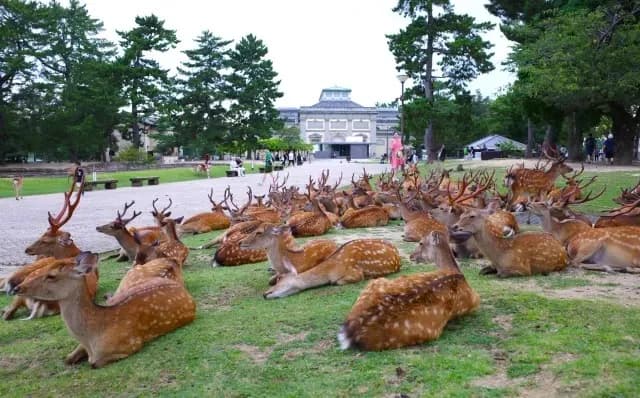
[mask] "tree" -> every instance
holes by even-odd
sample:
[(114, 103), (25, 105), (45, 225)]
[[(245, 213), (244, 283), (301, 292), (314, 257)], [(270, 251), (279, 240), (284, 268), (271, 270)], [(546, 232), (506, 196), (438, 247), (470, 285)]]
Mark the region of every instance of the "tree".
[(164, 28), (164, 21), (153, 15), (143, 17), (136, 17), (135, 21), (138, 26), (128, 31), (117, 31), (122, 39), (120, 43), (125, 52), (120, 59), (121, 70), (125, 84), (125, 92), (131, 107), (132, 143), (137, 149), (140, 145), (139, 123), (142, 116), (149, 116), (153, 114), (158, 106), (159, 99), (164, 86), (169, 83), (167, 70), (160, 68), (158, 62), (148, 57), (150, 51), (163, 52), (175, 47), (178, 42), (175, 31)]
[[(582, 117), (587, 127), (598, 122), (600, 110), (612, 119), (612, 130), (617, 143), (616, 163), (630, 164), (634, 154), (634, 143), (640, 117), (636, 111), (640, 94), (640, 77), (637, 72), (636, 60), (640, 57), (640, 3), (630, 2), (625, 5), (616, 4), (599, 8), (595, 10), (583, 9), (567, 11), (557, 10), (553, 16), (530, 25), (536, 38), (521, 45), (513, 55), (523, 84), (529, 95), (563, 111), (573, 121), (578, 113), (587, 114), (596, 111), (595, 117)], [(572, 147), (575, 154), (581, 139), (576, 123), (569, 125), (569, 131), (573, 132)]]
[(229, 58), (229, 66), (232, 72), (228, 78), (229, 86), (229, 93), (228, 97), (231, 102), (229, 109), (230, 127), (229, 135), (226, 140), (229, 147), (238, 150), (251, 150), (256, 148), (259, 139), (270, 137), (273, 131), (281, 128), (283, 124), (279, 117), (279, 113), (274, 106), (275, 100), (283, 95), (278, 90), (279, 83), (271, 61), (265, 58), (269, 51), (262, 41), (250, 34), (241, 39), (230, 53)]
[(196, 151), (207, 148), (215, 152), (222, 141), (228, 128), (226, 117), (226, 110), (223, 105), (228, 89), (226, 77), (223, 73), (228, 63), (228, 47), (231, 41), (227, 41), (215, 36), (210, 31), (204, 31), (196, 40), (197, 45), (195, 49), (184, 51), (188, 58), (178, 70), (181, 75), (177, 82), (178, 97), (177, 102), (179, 118), (176, 127), (175, 144), (189, 147)]
[[(387, 35), (389, 48), (393, 54), (398, 65), (397, 69), (404, 71), (415, 80), (422, 81), (428, 120), (424, 135), (425, 149), (430, 160), (434, 160), (436, 148), (434, 138), (434, 105), (434, 80), (439, 79), (452, 90), (464, 88), (467, 82), (482, 73), (488, 72), (494, 68), (489, 59), (493, 55), (487, 51), (493, 46), (489, 42), (482, 39), (480, 35), (493, 27), (491, 23), (477, 23), (472, 16), (455, 14), (449, 0), (399, 0), (393, 11), (411, 19), (409, 25), (396, 34)], [(437, 62), (441, 75), (436, 77), (434, 65)]]

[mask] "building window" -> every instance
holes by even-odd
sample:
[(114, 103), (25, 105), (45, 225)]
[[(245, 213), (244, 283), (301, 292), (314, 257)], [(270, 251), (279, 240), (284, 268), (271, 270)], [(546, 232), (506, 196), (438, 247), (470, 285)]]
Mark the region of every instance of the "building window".
[(352, 123), (353, 127), (352, 127), (354, 131), (357, 130), (367, 130), (367, 132), (370, 128), (370, 121), (368, 120), (364, 120), (354, 119)]
[(346, 119), (331, 119), (329, 122), (329, 129), (332, 130), (339, 130), (343, 131), (348, 129), (348, 123)]
[(308, 119), (306, 122), (306, 130), (323, 130), (325, 129), (324, 124), (324, 120), (320, 119)]

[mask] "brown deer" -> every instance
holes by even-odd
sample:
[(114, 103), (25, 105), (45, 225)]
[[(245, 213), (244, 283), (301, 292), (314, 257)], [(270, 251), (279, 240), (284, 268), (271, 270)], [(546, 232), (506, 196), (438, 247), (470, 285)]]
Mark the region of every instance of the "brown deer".
[(134, 239), (138, 245), (138, 249), (135, 258), (136, 264), (143, 264), (157, 258), (169, 258), (173, 259), (178, 263), (180, 267), (184, 266), (189, 253), (189, 248), (181, 242), (177, 234), (176, 227), (176, 221), (171, 218), (167, 217), (160, 222), (164, 232), (166, 239), (161, 241), (156, 241), (150, 245), (146, 244), (140, 238), (137, 232), (134, 233)]
[[(146, 282), (154, 278), (163, 278), (173, 280), (184, 286), (182, 268), (178, 262), (171, 258), (158, 258), (142, 264), (136, 264), (125, 274), (118, 287), (115, 293), (116, 296), (119, 292), (127, 290), (138, 284)], [(111, 303), (112, 296), (107, 300), (107, 304)]]
[(52, 256), (58, 258), (76, 257), (80, 251), (74, 243), (69, 233), (61, 230), (60, 228), (69, 221), (78, 205), (82, 195), (83, 187), (81, 186), (75, 196), (75, 200), (71, 204), (71, 197), (74, 191), (75, 185), (71, 184), (69, 191), (64, 193), (64, 204), (62, 209), (55, 218), (48, 212), (49, 229), (35, 242), (25, 249), (25, 253), (29, 255), (46, 256)]
[(14, 189), (15, 195), (16, 200), (23, 199), (22, 190), (24, 181), (23, 176), (17, 176), (12, 179), (12, 184)]
[[(19, 296), (14, 298), (11, 304), (2, 311), (4, 320), (12, 319), (16, 311), (25, 306), (30, 311), (30, 315), (24, 320), (29, 320), (46, 316), (59, 314), (60, 308), (56, 301), (44, 301), (32, 299), (33, 298)], [(61, 261), (53, 257), (46, 257), (38, 260), (33, 263), (22, 267), (9, 276), (5, 282), (5, 288), (8, 294), (13, 294), (16, 287), (28, 278), (32, 278), (47, 272), (51, 265)], [(98, 276), (96, 271), (85, 276), (88, 290), (91, 297), (95, 297), (97, 289)], [(73, 258), (64, 259), (72, 262)]]
[(134, 211), (130, 218), (124, 218), (129, 208), (135, 204), (135, 200), (130, 203), (125, 203), (123, 212), (117, 211), (117, 216), (115, 220), (109, 223), (96, 227), (97, 231), (113, 237), (117, 240), (121, 247), (122, 252), (116, 261), (134, 260), (138, 249), (138, 244), (134, 237), (134, 233), (137, 233), (138, 239), (145, 244), (150, 244), (162, 238), (162, 231), (156, 227), (151, 228), (135, 229), (127, 228), (127, 225), (142, 213)]
[(225, 229), (229, 227), (231, 222), (230, 218), (223, 211), (224, 207), (222, 201), (217, 203), (213, 199), (213, 188), (208, 195), (209, 200), (213, 207), (211, 212), (201, 213), (184, 220), (179, 227), (179, 234), (198, 234), (205, 233), (216, 230)]
[(399, 203), (399, 207), (402, 217), (405, 222), (402, 239), (409, 242), (418, 242), (431, 231), (437, 230), (442, 232), (446, 232), (446, 227), (442, 223), (430, 216), (430, 214), (423, 210), (411, 210), (408, 205), (417, 194), (415, 194), (406, 200), (403, 200), (398, 189), (397, 194)]
[(514, 234), (512, 226), (505, 225), (504, 219), (511, 213), (500, 211), (488, 216), (479, 210), (469, 210), (463, 214), (458, 222), (452, 228), (454, 237), (461, 239), (465, 237), (474, 236), (481, 251), (491, 261), (492, 265), (485, 268), (480, 272), (484, 274), (496, 272), (499, 277), (524, 276), (539, 274), (547, 274), (551, 272), (564, 270), (568, 263), (567, 254), (560, 242), (550, 234), (531, 232)]
[(560, 220), (553, 215), (553, 208), (544, 203), (536, 203), (532, 206), (534, 212), (538, 214), (542, 219), (543, 228), (566, 246), (568, 255), (572, 265), (587, 269), (603, 271), (616, 271), (636, 273), (640, 273), (640, 226), (624, 226), (595, 228), (581, 220), (569, 218)]
[(419, 344), (439, 338), (448, 321), (474, 311), (479, 306), (480, 300), (479, 296), (468, 284), (458, 266), (444, 234), (434, 231), (422, 240), (420, 246), (412, 258), (434, 262), (439, 269), (435, 271), (402, 276), (392, 280), (381, 278), (369, 282), (356, 301), (338, 335), (341, 349), (354, 348), (370, 351), (378, 351), (397, 348)]
[(291, 227), (292, 232), (295, 237), (315, 236), (319, 236), (324, 234), (333, 226), (332, 221), (326, 213), (320, 206), (317, 200), (309, 198), (309, 200), (313, 206), (313, 211), (309, 212), (300, 212), (291, 216), (287, 222), (287, 225)]
[(285, 297), (307, 289), (328, 284), (334, 284), (341, 285), (358, 282), (365, 279), (374, 278), (396, 272), (400, 269), (401, 263), (397, 248), (392, 244), (386, 241), (378, 239), (357, 239), (345, 243), (323, 262), (312, 268), (299, 274), (289, 273), (280, 278), (277, 283), (264, 294), (266, 299)]
[(108, 306), (96, 305), (89, 293), (85, 276), (96, 271), (99, 255), (86, 252), (80, 254), (76, 261), (62, 260), (50, 267), (47, 273), (28, 278), (15, 288), (14, 292), (20, 295), (40, 300), (53, 300), (58, 301), (63, 319), (72, 336), (80, 343), (64, 362), (74, 364), (87, 359), (92, 368), (98, 368), (126, 357), (140, 350), (146, 342), (168, 333), (193, 321), (195, 317), (195, 303), (185, 288), (180, 284), (169, 279), (155, 278), (112, 296)]
[(349, 195), (349, 200), (350, 208), (346, 211), (344, 213), (340, 219), (341, 225), (345, 228), (357, 228), (381, 226), (387, 225), (389, 220), (389, 212), (382, 207), (373, 205), (368, 205), (364, 207), (358, 208), (354, 202), (353, 195)]
[(551, 167), (545, 171), (541, 169), (530, 169), (522, 167), (509, 169), (505, 178), (505, 184), (510, 188), (509, 207), (513, 205), (516, 199), (522, 196), (539, 200), (543, 196), (553, 190), (556, 179), (560, 176), (573, 171), (572, 168), (564, 163), (565, 158), (549, 158), (553, 161)]
[(607, 212), (599, 217), (594, 224), (595, 228), (622, 226), (640, 226), (640, 196), (635, 201), (629, 202), (621, 202), (620, 206)]
[(289, 226), (276, 226), (267, 224), (260, 227), (251, 235), (240, 242), (240, 249), (266, 249), (268, 259), (275, 274), (273, 278), (269, 281), (269, 285), (274, 285), (280, 277), (288, 273), (299, 274), (308, 270), (316, 266), (327, 258), (337, 250), (337, 246), (335, 242), (331, 240), (322, 239), (311, 241), (302, 247), (297, 247)]

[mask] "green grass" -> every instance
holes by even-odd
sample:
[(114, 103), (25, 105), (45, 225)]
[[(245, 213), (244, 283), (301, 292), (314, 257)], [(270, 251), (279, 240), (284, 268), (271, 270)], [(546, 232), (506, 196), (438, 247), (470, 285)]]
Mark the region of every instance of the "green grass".
[[(186, 284), (198, 304), (197, 317), (194, 323), (149, 343), (136, 355), (94, 371), (86, 365), (65, 366), (62, 360), (76, 345), (59, 316), (36, 320), (3, 322), (0, 331), (0, 396), (55, 396), (72, 394), (76, 396), (217, 396), (244, 397), (393, 396), (404, 393), (410, 396), (516, 396), (525, 389), (537, 387), (536, 377), (550, 372), (560, 393), (584, 396), (638, 396), (640, 308), (623, 306), (604, 301), (553, 299), (525, 289), (515, 288), (512, 282), (478, 274), (481, 265), (466, 261), (462, 267), (469, 281), (483, 299), (477, 313), (449, 323), (440, 340), (420, 346), (378, 353), (339, 350), (335, 335), (365, 283), (317, 288), (283, 299), (268, 301), (262, 298), (269, 277), (266, 263), (233, 267), (210, 268), (211, 251), (192, 251), (185, 272)], [(551, 290), (586, 285), (586, 279), (564, 274), (555, 274), (545, 277), (520, 278), (515, 285), (532, 283)], [(125, 264), (105, 260), (100, 267), (100, 295), (114, 290), (125, 271)], [(405, 259), (399, 275), (432, 270), (433, 266), (412, 264)], [(345, 240), (350, 234), (367, 235), (367, 230), (347, 231), (339, 229), (328, 236)], [(192, 247), (208, 241), (215, 233), (184, 239)], [(477, 383), (499, 375), (508, 382), (502, 385), (482, 386)], [(396, 242), (405, 256), (416, 244)], [(403, 226), (396, 224), (386, 228), (398, 234)], [(0, 305), (6, 305), (12, 298), (0, 296)]]
[[(135, 170), (133, 171), (111, 172), (101, 172), (97, 173), (97, 180), (114, 179), (118, 180), (118, 187), (125, 187), (132, 186), (128, 178), (135, 177), (156, 176), (160, 177), (160, 184), (164, 183), (194, 180), (201, 179), (207, 179), (206, 175), (195, 173), (192, 168), (188, 167), (183, 168), (161, 169)], [(70, 180), (65, 177), (25, 177), (23, 187), (23, 192), (24, 196), (33, 195), (55, 193), (59, 193), (64, 192), (69, 189)], [(14, 193), (11, 179), (7, 178), (0, 178), (0, 198), (5, 197), (14, 197)], [(210, 170), (210, 174), (212, 178), (222, 177), (225, 176), (225, 171), (229, 169), (227, 165), (213, 165)], [(254, 170), (247, 166), (246, 173), (252, 173), (259, 172), (257, 163)], [(86, 178), (91, 180), (91, 172), (87, 170)]]

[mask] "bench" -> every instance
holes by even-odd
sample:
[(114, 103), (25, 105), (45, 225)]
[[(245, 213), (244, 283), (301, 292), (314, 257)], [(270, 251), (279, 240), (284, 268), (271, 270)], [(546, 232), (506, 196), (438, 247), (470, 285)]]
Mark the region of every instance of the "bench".
[(108, 190), (109, 189), (116, 189), (117, 187), (118, 180), (98, 180), (96, 181), (84, 181), (83, 186), (84, 191), (91, 191), (98, 185), (104, 185), (104, 188)]
[(229, 177), (238, 177), (238, 171), (236, 170), (226, 170), (226, 176)]
[(283, 166), (281, 165), (274, 165), (273, 167), (274, 171), (281, 171), (283, 170)]
[(131, 186), (136, 187), (138, 187), (143, 186), (143, 182), (146, 180), (148, 183), (148, 185), (158, 185), (159, 183), (159, 177), (155, 176), (151, 176), (153, 177), (136, 177), (130, 178)]

